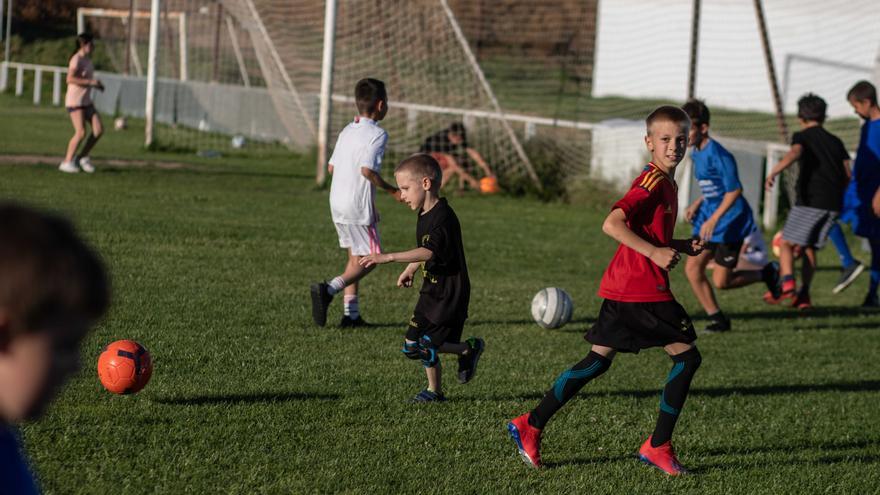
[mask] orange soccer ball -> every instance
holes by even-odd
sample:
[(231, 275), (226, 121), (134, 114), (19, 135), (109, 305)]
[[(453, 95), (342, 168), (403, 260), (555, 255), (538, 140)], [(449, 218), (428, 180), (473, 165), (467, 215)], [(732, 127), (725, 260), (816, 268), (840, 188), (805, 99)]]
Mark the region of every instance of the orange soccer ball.
[(496, 177), (485, 177), (479, 180), (480, 190), (482, 194), (495, 194), (501, 191), (500, 190)]
[(140, 344), (131, 340), (120, 340), (107, 345), (99, 357), (97, 365), (98, 375), (101, 382), (105, 389), (115, 394), (131, 394), (140, 391), (149, 382), (152, 372), (152, 363), (150, 353)]
[(775, 257), (779, 258), (781, 249), (782, 237), (782, 231), (778, 231), (773, 237), (771, 243), (772, 251)]
[[(778, 259), (780, 256), (782, 240), (782, 231), (778, 231), (773, 237), (771, 242), (772, 252)], [(802, 250), (800, 246), (794, 246), (793, 253), (793, 259), (799, 259), (802, 253)]]

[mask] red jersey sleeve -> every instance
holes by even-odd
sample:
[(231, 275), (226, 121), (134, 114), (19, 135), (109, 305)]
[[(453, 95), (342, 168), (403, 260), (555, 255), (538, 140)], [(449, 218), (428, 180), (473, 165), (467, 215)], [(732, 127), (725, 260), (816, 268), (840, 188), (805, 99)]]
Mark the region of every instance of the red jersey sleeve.
[(638, 214), (647, 207), (651, 207), (655, 205), (656, 201), (654, 192), (661, 190), (657, 186), (664, 178), (661, 172), (652, 168), (641, 175), (634, 181), (629, 191), (619, 200), (612, 206), (612, 210), (619, 208), (623, 210), (626, 217), (629, 219)]

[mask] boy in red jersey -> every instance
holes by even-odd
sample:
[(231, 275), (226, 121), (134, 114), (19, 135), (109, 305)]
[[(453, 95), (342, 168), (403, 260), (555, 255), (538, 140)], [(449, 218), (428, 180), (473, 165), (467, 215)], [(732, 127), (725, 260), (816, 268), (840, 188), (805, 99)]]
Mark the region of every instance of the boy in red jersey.
[(674, 476), (686, 472), (679, 463), (670, 442), (672, 432), (686, 398), (693, 377), (702, 360), (694, 343), (696, 336), (690, 317), (675, 300), (670, 290), (668, 272), (680, 261), (680, 253), (695, 256), (703, 250), (702, 242), (696, 239), (672, 239), (677, 213), (677, 189), (673, 177), (674, 169), (685, 155), (691, 123), (686, 113), (677, 107), (660, 106), (646, 118), (647, 135), (645, 141), (653, 159), (633, 182), (627, 194), (615, 204), (602, 226), (604, 233), (621, 243), (603, 276), (598, 293), (605, 298), (596, 322), (584, 336), (593, 346), (584, 359), (561, 374), (535, 409), (512, 420), (507, 427), (524, 461), (535, 467), (540, 467), (540, 440), (543, 429), (552, 416), (588, 382), (608, 370), (616, 352), (637, 352), (648, 347), (663, 347), (674, 363), (661, 396), (659, 416), (653, 433), (640, 448), (639, 454), (642, 461)]

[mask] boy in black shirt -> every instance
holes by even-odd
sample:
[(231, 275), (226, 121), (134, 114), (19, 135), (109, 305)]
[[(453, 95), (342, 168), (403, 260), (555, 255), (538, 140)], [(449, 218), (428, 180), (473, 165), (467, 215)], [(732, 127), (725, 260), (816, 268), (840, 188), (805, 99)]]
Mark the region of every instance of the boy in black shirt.
[[(786, 299), (793, 299), (792, 306), (798, 309), (809, 309), (811, 305), (809, 288), (816, 266), (816, 250), (823, 246), (841, 210), (844, 193), (849, 181), (849, 154), (840, 139), (826, 130), (822, 125), (826, 116), (826, 103), (822, 98), (811, 93), (802, 97), (798, 102), (798, 116), (802, 131), (794, 133), (790, 149), (768, 174), (765, 185), (768, 190), (772, 187), (776, 176), (798, 160), (800, 165), (796, 186), (796, 203), (790, 212), (783, 229), (783, 240), (780, 253), (781, 296), (777, 298), (769, 292), (764, 297), (765, 301), (775, 305)], [(803, 249), (802, 282), (800, 290), (796, 292), (796, 284), (794, 274), (794, 246), (799, 246)]]
[(486, 345), (482, 339), (471, 337), (464, 342), (460, 341), (468, 310), (470, 286), (463, 248), (460, 224), (456, 215), (445, 199), (439, 197), (442, 173), (436, 160), (428, 154), (415, 154), (401, 162), (395, 170), (395, 178), (401, 192), (401, 199), (419, 213), (417, 225), (417, 248), (410, 251), (367, 255), (359, 263), (366, 268), (376, 264), (395, 262), (409, 263), (397, 280), (398, 287), (411, 287), (415, 273), (421, 266), (424, 279), (419, 298), (407, 331), (402, 351), (409, 359), (420, 359), (426, 369), (429, 386), (413, 398), (412, 402), (445, 401), (441, 386), (441, 368), (438, 353), (451, 353), (459, 356), (458, 378), (460, 383), (467, 383), (475, 375), (477, 363)]

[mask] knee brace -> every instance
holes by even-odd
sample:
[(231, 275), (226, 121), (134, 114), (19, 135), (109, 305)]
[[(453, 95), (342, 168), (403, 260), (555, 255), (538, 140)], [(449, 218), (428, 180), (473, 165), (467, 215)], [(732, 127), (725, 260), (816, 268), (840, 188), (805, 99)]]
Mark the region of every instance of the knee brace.
[(665, 387), (661, 396), (660, 410), (666, 413), (674, 416), (678, 416), (683, 406), (689, 390), (692, 378), (701, 364), (701, 356), (696, 347), (685, 352), (671, 357), (674, 364), (667, 378)]
[(422, 360), (422, 363), (425, 368), (432, 368), (437, 366), (440, 362), (439, 355), (429, 336), (422, 336), (419, 341), (419, 346), (420, 356)]
[(420, 347), (418, 342), (409, 342), (405, 341), (401, 350), (406, 358), (414, 360), (421, 359)]
[(672, 357), (672, 359), (676, 364), (676, 366), (681, 367), (683, 372), (692, 376), (699, 367), (702, 361), (701, 355), (699, 351), (695, 346), (693, 348), (685, 352)]

